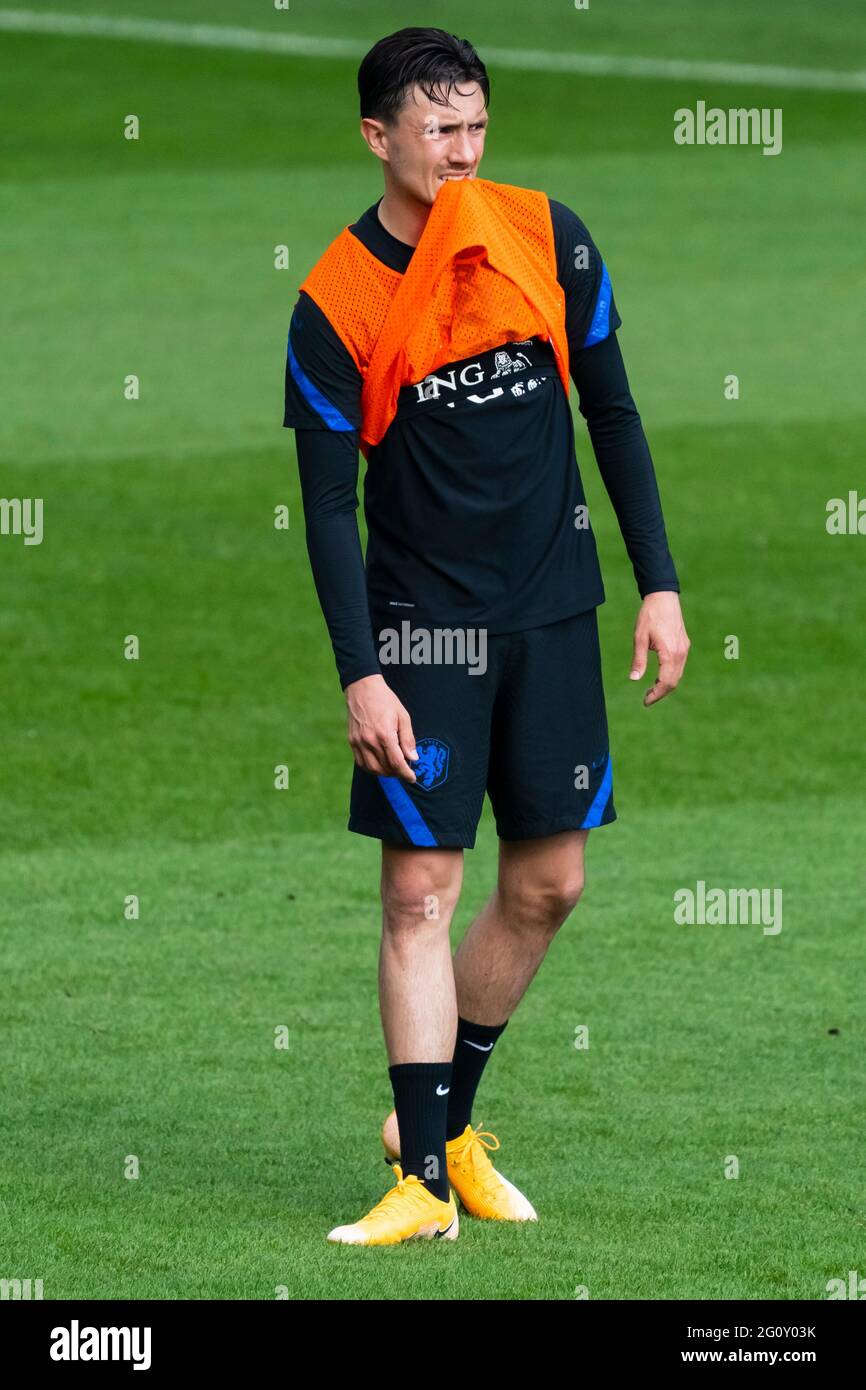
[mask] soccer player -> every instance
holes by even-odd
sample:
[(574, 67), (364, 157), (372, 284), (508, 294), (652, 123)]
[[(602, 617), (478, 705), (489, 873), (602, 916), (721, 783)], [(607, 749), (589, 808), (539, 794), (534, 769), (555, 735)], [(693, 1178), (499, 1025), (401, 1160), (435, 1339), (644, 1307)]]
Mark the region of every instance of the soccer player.
[[(469, 42), (434, 28), (406, 28), (379, 41), (358, 71), (362, 136), (384, 174), (384, 195), (336, 238), (302, 284), (289, 330), (284, 423), (295, 430), (310, 563), (348, 707), (348, 738), (354, 757), (349, 829), (382, 841), (380, 1003), (395, 1108), (382, 1133), (397, 1181), (367, 1215), (329, 1232), (334, 1243), (390, 1244), (414, 1237), (455, 1239), (459, 1230), (455, 1193), (468, 1215), (495, 1220), (536, 1220), (533, 1205), (490, 1162), (499, 1140), (471, 1122), (476, 1091), (494, 1047), (582, 890), (587, 833), (616, 819), (596, 613), (605, 597), (576, 458), (568, 385), (572, 379), (641, 594), (630, 675), (639, 681), (654, 650), (660, 665), (645, 705), (665, 697), (680, 681), (688, 647), (652, 462), (615, 335), (620, 322), (607, 269), (587, 227), (570, 208), (538, 191), (479, 178), (491, 92), (485, 66)], [(499, 841), (498, 882), (452, 958), (448, 932), (461, 887), (464, 849), (473, 847), (485, 791), (492, 804)], [(359, 447), (365, 458), (366, 566), (356, 516)]]

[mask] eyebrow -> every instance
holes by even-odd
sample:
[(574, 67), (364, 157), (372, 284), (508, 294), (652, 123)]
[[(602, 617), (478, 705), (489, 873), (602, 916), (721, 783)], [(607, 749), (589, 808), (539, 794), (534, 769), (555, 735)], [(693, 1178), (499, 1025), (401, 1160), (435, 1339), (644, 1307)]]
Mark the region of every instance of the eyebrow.
[(439, 130), (451, 130), (463, 124), (467, 124), (471, 126), (482, 124), (486, 126), (489, 122), (489, 114), (485, 111), (475, 119), (468, 122), (454, 120), (442, 121), (439, 125)]

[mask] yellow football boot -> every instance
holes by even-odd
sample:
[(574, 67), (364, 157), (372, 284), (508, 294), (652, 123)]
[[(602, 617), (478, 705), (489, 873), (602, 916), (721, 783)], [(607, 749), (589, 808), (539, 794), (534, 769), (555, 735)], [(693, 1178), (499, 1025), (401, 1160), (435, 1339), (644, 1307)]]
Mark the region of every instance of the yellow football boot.
[[(467, 1125), (462, 1135), (447, 1142), (446, 1149), (448, 1179), (466, 1211), (473, 1216), (484, 1219), (515, 1221), (537, 1221), (537, 1215), (532, 1205), (520, 1191), (494, 1168), (487, 1152), (500, 1148), (498, 1139), (493, 1135)], [(391, 1160), (399, 1159), (399, 1132), (396, 1115), (393, 1110), (383, 1125), (382, 1138), (386, 1153)]]
[(389, 1245), (416, 1238), (455, 1240), (460, 1226), (453, 1193), (445, 1203), (433, 1195), (416, 1175), (410, 1174), (404, 1178), (399, 1163), (392, 1166), (397, 1176), (397, 1183), (370, 1212), (355, 1224), (334, 1228), (327, 1237), (329, 1242), (346, 1244)]

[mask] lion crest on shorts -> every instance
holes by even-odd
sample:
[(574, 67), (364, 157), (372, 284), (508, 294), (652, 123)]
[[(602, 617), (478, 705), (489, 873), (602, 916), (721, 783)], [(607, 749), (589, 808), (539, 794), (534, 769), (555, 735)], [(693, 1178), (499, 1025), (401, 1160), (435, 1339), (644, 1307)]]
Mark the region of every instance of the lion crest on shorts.
[(416, 747), (419, 757), (414, 763), (409, 761), (416, 775), (416, 786), (423, 790), (431, 790), (445, 782), (448, 775), (450, 751), (448, 746), (438, 738), (424, 738), (416, 742)]

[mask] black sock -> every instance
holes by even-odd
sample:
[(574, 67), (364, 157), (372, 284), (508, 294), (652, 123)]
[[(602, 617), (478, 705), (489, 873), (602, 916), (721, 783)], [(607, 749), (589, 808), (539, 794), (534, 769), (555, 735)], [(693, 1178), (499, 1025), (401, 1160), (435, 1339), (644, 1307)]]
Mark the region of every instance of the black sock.
[(400, 1138), (400, 1166), (404, 1176), (415, 1174), (438, 1199), (448, 1201), (449, 1192), (445, 1152), (445, 1127), (451, 1080), (452, 1066), (451, 1062), (398, 1064), (389, 1068)]
[(450, 1093), (448, 1099), (446, 1127), (446, 1139), (450, 1140), (462, 1134), (471, 1120), (473, 1103), (477, 1089), (494, 1044), (505, 1028), (507, 1022), (500, 1025), (490, 1026), (478, 1024), (459, 1018), (456, 1039)]

